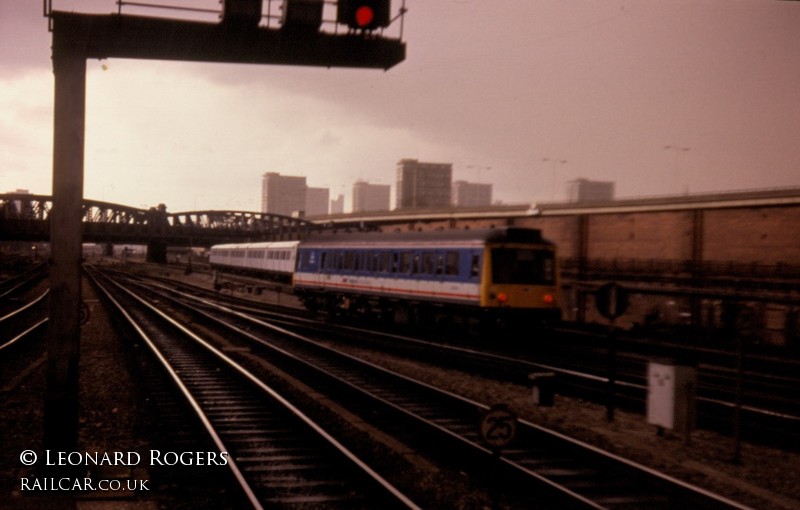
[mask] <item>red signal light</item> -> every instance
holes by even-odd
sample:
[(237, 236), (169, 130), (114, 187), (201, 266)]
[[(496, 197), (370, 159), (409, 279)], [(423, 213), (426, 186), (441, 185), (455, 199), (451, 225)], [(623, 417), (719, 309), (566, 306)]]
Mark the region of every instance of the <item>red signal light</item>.
[(391, 0), (337, 0), (337, 22), (345, 24), (352, 29), (370, 31), (389, 26), (390, 21)]
[(356, 24), (360, 27), (367, 27), (374, 21), (375, 15), (373, 8), (370, 6), (361, 6), (356, 9), (355, 14), (355, 18)]

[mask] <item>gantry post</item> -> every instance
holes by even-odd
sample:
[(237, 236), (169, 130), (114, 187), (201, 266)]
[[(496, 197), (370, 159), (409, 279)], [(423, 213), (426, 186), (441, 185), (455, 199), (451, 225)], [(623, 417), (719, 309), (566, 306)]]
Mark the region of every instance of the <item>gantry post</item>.
[(86, 58), (78, 48), (62, 46), (54, 42), (53, 63), (55, 77), (52, 209), (49, 216), (51, 251), (49, 313), (47, 341), (47, 387), (44, 412), (44, 448), (55, 451), (75, 451), (77, 446), (78, 424), (80, 313), (81, 299), (82, 216), (85, 117)]

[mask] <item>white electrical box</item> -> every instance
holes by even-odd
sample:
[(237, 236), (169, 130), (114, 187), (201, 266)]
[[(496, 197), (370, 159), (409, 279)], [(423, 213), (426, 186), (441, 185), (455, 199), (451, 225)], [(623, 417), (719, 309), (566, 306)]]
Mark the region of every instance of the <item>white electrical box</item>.
[(648, 367), (648, 384), (647, 417), (648, 423), (661, 427), (674, 430), (680, 433), (688, 433), (694, 428), (695, 422), (696, 367), (678, 365), (661, 362), (649, 362)]

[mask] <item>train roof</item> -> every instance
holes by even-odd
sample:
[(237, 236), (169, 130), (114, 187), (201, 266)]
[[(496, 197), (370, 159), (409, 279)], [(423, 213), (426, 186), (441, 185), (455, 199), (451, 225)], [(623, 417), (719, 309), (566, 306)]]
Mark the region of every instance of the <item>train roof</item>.
[(541, 244), (552, 245), (553, 243), (542, 238), (540, 230), (536, 229), (513, 227), (487, 229), (468, 229), (431, 231), (385, 232), (344, 232), (312, 234), (309, 238), (301, 243), (302, 247), (341, 245), (352, 246), (380, 246), (404, 244), (443, 245), (478, 246), (488, 243), (508, 243)]
[(214, 249), (251, 249), (272, 248), (279, 249), (292, 248), (298, 245), (299, 241), (296, 240), (292, 241), (284, 241), (262, 242), (240, 243), (235, 243), (215, 245), (210, 248)]

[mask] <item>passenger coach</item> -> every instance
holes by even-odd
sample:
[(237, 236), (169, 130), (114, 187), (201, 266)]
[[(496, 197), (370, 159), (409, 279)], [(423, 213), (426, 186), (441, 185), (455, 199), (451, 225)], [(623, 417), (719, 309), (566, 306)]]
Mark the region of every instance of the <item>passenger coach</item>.
[(485, 230), (452, 230), (428, 232), (325, 234), (314, 236), (299, 245), (294, 281), (295, 293), (309, 309), (344, 310), (390, 317), (397, 322), (424, 321), (443, 314), (504, 320), (517, 319), (554, 320), (560, 318), (556, 246), (542, 238), (539, 230), (515, 228)]
[(280, 241), (278, 242), (266, 242), (216, 245), (211, 248), (209, 258), (209, 263), (214, 269), (232, 270), (247, 274), (252, 274), (280, 281), (291, 282), (296, 262), (297, 247), (300, 241)]

